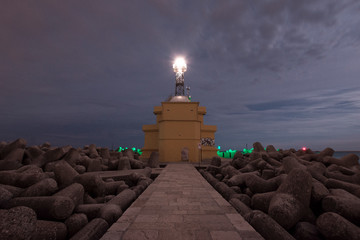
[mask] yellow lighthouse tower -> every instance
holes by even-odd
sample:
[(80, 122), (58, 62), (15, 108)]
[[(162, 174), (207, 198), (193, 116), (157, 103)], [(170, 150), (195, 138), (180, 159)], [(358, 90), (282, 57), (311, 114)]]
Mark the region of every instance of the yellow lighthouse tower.
[(185, 96), (184, 89), (184, 74), (187, 69), (184, 59), (177, 59), (173, 66), (174, 71), (176, 75), (175, 96), (166, 102), (162, 102), (160, 106), (154, 106), (154, 113), (156, 116), (156, 124), (142, 126), (145, 136), (145, 141), (141, 158), (146, 159), (150, 157), (151, 152), (159, 152), (159, 162), (178, 162), (182, 161), (193, 162), (198, 162), (204, 159), (208, 159), (216, 156), (215, 139), (216, 125), (203, 125), (203, 117), (206, 113), (206, 107), (199, 106), (199, 102), (190, 102), (190, 96)]

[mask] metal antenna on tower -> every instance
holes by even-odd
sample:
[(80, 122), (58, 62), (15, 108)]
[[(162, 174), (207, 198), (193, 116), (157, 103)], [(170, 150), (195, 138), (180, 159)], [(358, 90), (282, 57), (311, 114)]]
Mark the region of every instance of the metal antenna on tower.
[(190, 90), (190, 86), (186, 86), (186, 90), (188, 99), (191, 101)]

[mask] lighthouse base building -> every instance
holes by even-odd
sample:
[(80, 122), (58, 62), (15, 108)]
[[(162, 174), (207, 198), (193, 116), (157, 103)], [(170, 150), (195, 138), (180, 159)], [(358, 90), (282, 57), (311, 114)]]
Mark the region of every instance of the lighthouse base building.
[(156, 124), (150, 125), (143, 125), (142, 129), (145, 135), (145, 141), (142, 153), (141, 158), (146, 159), (150, 157), (151, 152), (159, 152), (159, 162), (199, 162), (205, 159), (209, 159), (217, 155), (217, 150), (215, 146), (215, 133), (217, 129), (215, 125), (204, 125), (203, 118), (206, 113), (206, 107), (199, 106), (199, 102), (190, 102), (186, 96), (175, 96), (170, 101), (161, 103), (161, 106), (154, 106), (154, 113), (156, 116)]

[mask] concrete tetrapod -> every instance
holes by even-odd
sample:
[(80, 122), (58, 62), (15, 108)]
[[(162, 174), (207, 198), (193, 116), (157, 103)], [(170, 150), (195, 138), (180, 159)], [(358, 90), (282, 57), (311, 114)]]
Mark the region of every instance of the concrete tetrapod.
[(336, 213), (330, 212), (326, 212), (319, 216), (316, 222), (316, 224), (320, 232), (324, 235), (326, 239), (331, 240), (354, 239), (360, 239), (360, 228), (350, 222), (338, 214)]
[(8, 202), (7, 207), (24, 206), (28, 207), (34, 210), (39, 218), (47, 219), (52, 220), (52, 219), (61, 220), (65, 219), (71, 215), (73, 211), (75, 206), (73, 201), (69, 197), (55, 196), (42, 196), (38, 197), (20, 197), (12, 199)]
[(72, 240), (96, 240), (100, 239), (107, 230), (109, 226), (107, 222), (104, 219), (100, 218), (96, 218), (91, 221), (71, 238), (69, 239)]
[(65, 222), (64, 222), (67, 228), (67, 233), (68, 231), (67, 237), (69, 238), (71, 237), (85, 226), (88, 222), (87, 216), (85, 214), (81, 213), (71, 215), (69, 218), (67, 218)]
[(83, 203), (84, 193), (84, 188), (81, 184), (77, 183), (74, 183), (69, 186), (61, 190), (52, 196), (61, 196), (71, 198), (69, 199), (73, 200), (75, 207)]
[(334, 212), (342, 216), (353, 223), (359, 225), (360, 223), (360, 199), (353, 199), (344, 197), (334, 196), (329, 195), (322, 200), (322, 207), (324, 211), (329, 212)]
[(6, 210), (0, 209), (0, 239), (17, 239), (21, 240), (29, 239), (35, 230), (36, 226), (36, 213), (30, 208), (23, 206), (16, 207)]
[(291, 170), (284, 182), (280, 186), (277, 190), (273, 198), (271, 199), (268, 212), (271, 217), (287, 230), (294, 226), (308, 211), (310, 203), (311, 192), (312, 186), (312, 177), (307, 171), (303, 169), (296, 168)]
[(36, 223), (36, 228), (31, 237), (31, 239), (48, 239), (65, 240), (67, 236), (67, 228), (65, 224), (61, 222), (49, 221), (41, 220), (37, 220)]
[(50, 178), (46, 178), (31, 186), (26, 189), (20, 196), (23, 197), (28, 197), (43, 196), (47, 196), (51, 195), (57, 191), (58, 190), (58, 186), (56, 181), (54, 179)]
[(245, 218), (257, 232), (258, 232), (267, 240), (295, 240), (287, 231), (268, 215), (258, 210), (255, 210), (248, 214)]
[(127, 189), (125, 189), (108, 202), (107, 204), (114, 204), (120, 206), (121, 210), (124, 211), (128, 208), (135, 199), (136, 198), (136, 194), (133, 190)]

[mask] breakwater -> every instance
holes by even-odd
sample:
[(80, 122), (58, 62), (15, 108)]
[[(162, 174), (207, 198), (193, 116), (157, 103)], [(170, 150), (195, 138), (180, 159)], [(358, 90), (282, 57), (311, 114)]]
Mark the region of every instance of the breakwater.
[(267, 146), (265, 151), (263, 146), (257, 142), (254, 146), (254, 151), (248, 155), (237, 152), (230, 163), (223, 163), (219, 157), (213, 158), (210, 165), (204, 170), (199, 170), (204, 177), (265, 239), (359, 239), (360, 233), (360, 172), (359, 157), (352, 153), (346, 155), (340, 158), (335, 158), (333, 149), (327, 148), (317, 153), (310, 150), (277, 150), (271, 145)]

